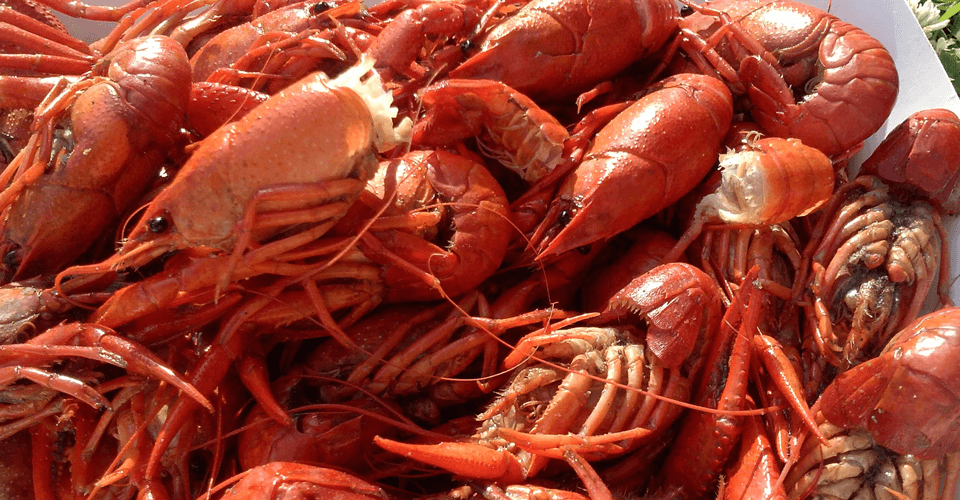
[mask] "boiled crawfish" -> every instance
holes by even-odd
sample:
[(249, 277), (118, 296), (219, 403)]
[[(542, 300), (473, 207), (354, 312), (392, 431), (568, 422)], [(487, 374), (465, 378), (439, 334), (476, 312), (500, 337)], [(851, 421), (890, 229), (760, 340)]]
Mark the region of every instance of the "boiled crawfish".
[[(314, 240), (324, 233), (344, 212), (377, 168), (376, 150), (395, 147), (401, 140), (404, 131), (394, 129), (389, 95), (385, 95), (377, 76), (365, 77), (372, 61), (368, 61), (331, 82), (321, 73), (315, 73), (271, 98), (240, 120), (222, 128), (203, 141), (173, 182), (152, 201), (118, 253), (101, 264), (67, 270), (60, 278), (77, 272), (100, 273), (115, 267), (139, 266), (167, 252), (198, 246), (209, 246), (231, 254), (236, 263), (250, 244), (262, 241), (297, 223), (324, 223), (293, 246)], [(285, 119), (287, 134), (277, 135), (269, 133), (278, 121)], [(329, 109), (340, 109), (340, 120), (330, 120)], [(231, 280), (228, 272), (218, 283), (221, 290)], [(270, 259), (268, 252), (253, 259), (258, 262)], [(305, 102), (324, 112), (313, 113)], [(273, 141), (264, 144), (263, 137), (274, 137)], [(273, 251), (283, 253), (286, 246)]]
[[(878, 130), (892, 110), (899, 87), (899, 79), (892, 57), (880, 43), (862, 30), (819, 9), (791, 0), (718, 0), (703, 4), (698, 12), (684, 19), (682, 24), (687, 40), (709, 39), (703, 44), (694, 44), (687, 52), (697, 58), (699, 68), (730, 81), (748, 97), (746, 108), (765, 133), (779, 137), (794, 137), (832, 157), (858, 150), (864, 140)], [(705, 46), (716, 45), (723, 58), (715, 58), (712, 64), (700, 56)], [(722, 44), (720, 38), (730, 38), (730, 44)]]
[[(562, 459), (572, 466), (595, 498), (610, 498), (609, 492), (586, 462), (622, 455), (659, 436), (681, 413), (674, 404), (641, 395), (636, 389), (663, 395), (676, 401), (689, 398), (690, 381), (701, 365), (702, 347), (719, 326), (719, 291), (702, 272), (684, 263), (658, 267), (635, 280), (611, 301), (610, 315), (629, 321), (633, 311), (650, 323), (643, 343), (631, 326), (603, 327), (581, 327), (529, 334), (518, 342), (517, 349), (503, 363), (508, 368), (527, 362), (513, 377), (503, 395), (483, 414), (484, 421), (474, 437), (475, 443), (443, 443), (435, 445), (413, 445), (385, 439), (376, 440), (384, 448), (466, 476), (518, 483), (541, 472), (551, 458)], [(665, 332), (682, 317), (679, 339)], [(663, 289), (658, 287), (667, 277), (676, 278)], [(631, 390), (621, 391), (619, 385), (627, 385)], [(618, 405), (622, 411), (610, 413)], [(475, 458), (463, 460), (464, 454)]]
[(657, 51), (677, 31), (678, 11), (674, 2), (661, 0), (622, 0), (603, 2), (580, 0), (545, 1), (535, 0), (526, 4), (514, 14), (493, 27), (472, 44), (471, 56), (447, 75), (455, 79), (489, 79), (499, 81), (534, 99), (556, 99), (576, 94), (618, 74), (633, 62)]
[[(729, 90), (717, 80), (699, 75), (679, 75), (660, 82), (646, 95), (622, 111), (597, 134), (583, 160), (561, 185), (549, 212), (536, 233), (538, 244), (537, 259), (546, 260), (572, 249), (610, 238), (658, 212), (675, 202), (703, 179), (715, 163), (720, 152), (720, 146), (732, 119), (732, 98)], [(692, 141), (688, 134), (696, 129), (701, 135)]]
[[(800, 285), (807, 287), (808, 340), (828, 363), (842, 370), (870, 358), (900, 329), (915, 318), (939, 271), (941, 300), (947, 301), (944, 289), (946, 277), (946, 232), (940, 221), (940, 206), (956, 206), (956, 201), (945, 197), (945, 193), (924, 193), (923, 187), (953, 185), (959, 172), (955, 166), (944, 162), (949, 157), (922, 154), (934, 143), (948, 149), (955, 147), (954, 139), (960, 131), (960, 121), (951, 113), (940, 110), (928, 110), (913, 114), (891, 134), (865, 164), (863, 174), (837, 190), (823, 214), (805, 254), (812, 257), (814, 271), (810, 277), (801, 277)], [(894, 182), (900, 179), (924, 179), (921, 186), (900, 186), (870, 173), (893, 175)], [(938, 182), (926, 181), (927, 176), (937, 176)], [(882, 164), (887, 155), (892, 155), (891, 163)]]
[(916, 455), (920, 459), (933, 458), (960, 451), (957, 435), (960, 431), (957, 408), (960, 403), (955, 389), (960, 373), (952, 360), (959, 345), (956, 324), (960, 309), (951, 306), (928, 314), (910, 323), (893, 337), (878, 356), (841, 374), (827, 387), (822, 396), (822, 410), (829, 421), (847, 428), (867, 428), (879, 443), (899, 453)]
[[(189, 69), (185, 51), (168, 37), (143, 37), (122, 45), (99, 61), (88, 76), (74, 83), (37, 110), (35, 132), (28, 146), (3, 174), (12, 181), (0, 195), (3, 218), (0, 252), (3, 256), (3, 282), (53, 273), (72, 263), (135, 205), (152, 185), (175, 143), (185, 115), (189, 93)], [(75, 209), (62, 214), (63, 204), (71, 205)]]

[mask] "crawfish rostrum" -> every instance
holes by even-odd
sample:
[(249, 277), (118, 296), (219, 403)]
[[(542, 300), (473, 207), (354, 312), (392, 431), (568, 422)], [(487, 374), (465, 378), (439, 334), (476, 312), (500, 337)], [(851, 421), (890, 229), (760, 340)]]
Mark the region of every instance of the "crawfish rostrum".
[[(14, 500), (372, 498), (410, 499), (819, 498), (955, 498), (960, 471), (959, 312), (950, 301), (947, 235), (942, 221), (960, 208), (960, 118), (946, 109), (919, 111), (894, 130), (851, 180), (848, 160), (888, 118), (900, 85), (893, 59), (875, 38), (830, 14), (791, 0), (413, 0), (300, 2), (289, 0), (136, 0), (117, 8), (51, 0), (0, 0), (0, 311), (0, 446), (30, 451), (0, 468), (0, 490)], [(111, 34), (88, 45), (67, 33), (52, 12), (116, 23)], [(924, 300), (935, 288), (940, 299), (936, 310), (924, 315)]]

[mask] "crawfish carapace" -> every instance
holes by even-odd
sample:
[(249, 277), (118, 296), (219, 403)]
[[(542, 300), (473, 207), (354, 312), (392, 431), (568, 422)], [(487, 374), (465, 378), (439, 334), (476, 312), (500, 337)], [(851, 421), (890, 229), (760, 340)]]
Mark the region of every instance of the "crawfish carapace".
[(141, 198), (152, 184), (172, 149), (185, 115), (190, 90), (189, 67), (184, 50), (169, 38), (157, 36), (136, 39), (121, 45), (95, 65), (90, 75), (65, 89), (60, 98), (37, 111), (37, 147), (24, 151), (23, 160), (42, 167), (42, 174), (32, 165), (13, 180), (3, 193), (5, 206), (0, 251), (3, 256), (4, 281), (58, 272), (75, 260), (105, 233), (110, 234), (115, 226)]

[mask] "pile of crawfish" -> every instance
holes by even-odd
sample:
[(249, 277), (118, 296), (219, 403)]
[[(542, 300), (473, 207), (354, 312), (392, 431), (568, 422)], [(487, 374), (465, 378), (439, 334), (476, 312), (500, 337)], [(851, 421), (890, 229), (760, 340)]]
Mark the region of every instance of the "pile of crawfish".
[[(388, 0), (371, 7), (349, 0), (137, 0), (115, 9), (60, 0), (0, 0), (0, 450), (0, 498), (153, 500), (666, 498), (783, 499), (954, 499), (960, 474), (960, 310), (950, 302), (947, 236), (941, 218), (960, 211), (960, 118), (943, 108), (918, 112), (895, 129), (852, 177), (850, 159), (887, 119), (898, 95), (898, 74), (889, 52), (862, 30), (827, 13), (789, 0), (717, 0), (703, 4), (658, 0)], [(116, 22), (108, 36), (87, 45), (68, 34), (53, 13)], [(938, 297), (935, 312), (923, 315), (926, 297)]]

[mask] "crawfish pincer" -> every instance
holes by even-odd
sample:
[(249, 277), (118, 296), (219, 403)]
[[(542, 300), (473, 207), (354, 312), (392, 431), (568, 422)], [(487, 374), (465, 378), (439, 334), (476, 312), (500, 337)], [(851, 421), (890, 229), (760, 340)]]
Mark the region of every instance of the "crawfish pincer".
[(615, 236), (671, 205), (696, 186), (716, 163), (723, 140), (731, 124), (733, 109), (731, 92), (718, 80), (701, 75), (685, 74), (668, 78), (660, 82), (646, 95), (625, 109), (600, 130), (582, 161), (561, 185), (546, 217), (536, 231), (534, 241), (538, 260), (548, 260), (564, 252)]

